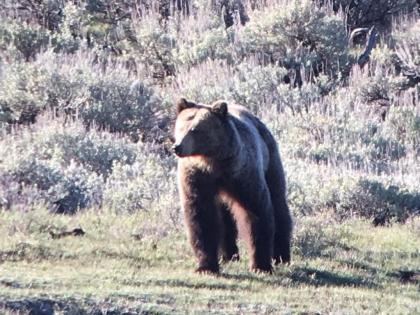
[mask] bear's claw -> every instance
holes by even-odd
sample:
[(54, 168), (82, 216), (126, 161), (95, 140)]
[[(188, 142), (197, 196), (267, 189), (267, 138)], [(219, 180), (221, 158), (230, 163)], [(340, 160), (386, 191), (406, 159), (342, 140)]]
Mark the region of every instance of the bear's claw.
[(249, 269), (251, 270), (249, 271), (259, 274), (271, 274), (273, 273), (273, 269), (272, 267), (268, 268), (261, 268), (257, 267), (253, 267)]
[(259, 265), (252, 264), (250, 267), (250, 271), (257, 273), (271, 274), (273, 273), (273, 269), (271, 265)]
[(219, 273), (219, 269), (218, 267), (214, 267), (200, 266), (195, 271), (196, 273), (203, 274), (211, 274), (215, 275)]

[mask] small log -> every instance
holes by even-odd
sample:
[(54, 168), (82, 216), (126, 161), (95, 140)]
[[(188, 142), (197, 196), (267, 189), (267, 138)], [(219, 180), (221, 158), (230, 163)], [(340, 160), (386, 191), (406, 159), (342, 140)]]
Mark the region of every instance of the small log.
[(75, 228), (75, 229), (68, 231), (58, 232), (56, 233), (52, 231), (49, 231), (50, 236), (54, 239), (59, 239), (68, 236), (84, 236), (85, 234), (84, 230), (81, 228)]

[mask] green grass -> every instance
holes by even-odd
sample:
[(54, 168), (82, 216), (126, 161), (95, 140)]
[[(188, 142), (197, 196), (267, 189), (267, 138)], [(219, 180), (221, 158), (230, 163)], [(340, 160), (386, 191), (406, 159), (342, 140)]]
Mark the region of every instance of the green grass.
[[(73, 216), (52, 215), (39, 210), (23, 214), (16, 212), (0, 212), (0, 311), (11, 313), (39, 306), (57, 310), (59, 314), (107, 314), (142, 314), (297, 314), (301, 313), (312, 314), (416, 314), (420, 312), (418, 272), (420, 271), (420, 221), (416, 219), (405, 224), (374, 228), (366, 221), (352, 220), (340, 223), (331, 221), (321, 224), (326, 219), (321, 217), (296, 219), (295, 255), (291, 265), (277, 267), (272, 275), (251, 274), (247, 269), (247, 256), (241, 243), (241, 261), (224, 265), (220, 276), (198, 275), (194, 273), (194, 260), (183, 231), (174, 228), (169, 231), (158, 228), (159, 219), (143, 214), (120, 216), (89, 211)], [(87, 234), (82, 237), (71, 236), (55, 240), (50, 237), (48, 230), (70, 229), (80, 225)], [(408, 272), (418, 273), (404, 280), (402, 276)], [(304, 246), (311, 246), (317, 250), (308, 251)]]

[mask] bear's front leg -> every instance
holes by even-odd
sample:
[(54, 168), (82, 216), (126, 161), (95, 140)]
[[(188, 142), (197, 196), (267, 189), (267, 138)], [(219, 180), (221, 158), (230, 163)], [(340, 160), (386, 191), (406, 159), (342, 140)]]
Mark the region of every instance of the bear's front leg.
[(219, 273), (218, 252), (218, 246), (220, 237), (219, 222), (220, 218), (216, 206), (216, 190), (213, 182), (209, 175), (204, 172), (193, 170), (179, 172), (179, 184), (181, 201), (190, 242), (198, 262), (198, 267), (196, 271), (202, 273)]

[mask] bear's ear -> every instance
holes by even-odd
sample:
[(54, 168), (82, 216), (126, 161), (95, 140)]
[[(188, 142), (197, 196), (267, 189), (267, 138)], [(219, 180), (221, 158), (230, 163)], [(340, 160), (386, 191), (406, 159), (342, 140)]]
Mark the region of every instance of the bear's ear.
[(189, 108), (191, 108), (195, 106), (195, 103), (187, 101), (185, 98), (181, 98), (177, 101), (176, 105), (177, 109), (177, 114), (178, 114), (183, 110)]
[(210, 111), (216, 114), (221, 117), (225, 117), (227, 115), (228, 111), (228, 106), (226, 102), (224, 101), (218, 101), (214, 103), (213, 103)]

